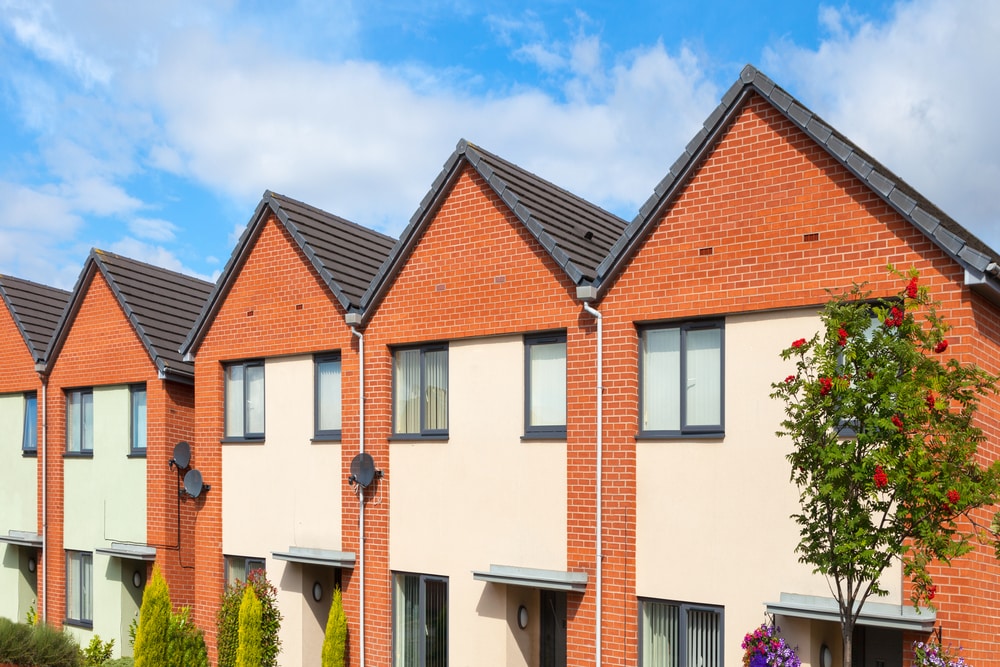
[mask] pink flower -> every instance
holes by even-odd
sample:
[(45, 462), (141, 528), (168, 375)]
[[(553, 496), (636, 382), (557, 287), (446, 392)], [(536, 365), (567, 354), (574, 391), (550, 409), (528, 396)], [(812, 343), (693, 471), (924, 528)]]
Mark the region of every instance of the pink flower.
[(932, 585), (929, 585), (927, 591), (927, 596), (929, 600), (935, 599), (934, 598), (936, 594), (936, 586)]
[(944, 339), (935, 345), (934, 350), (937, 353), (942, 353), (947, 350), (949, 344), (947, 340)]
[(795, 376), (794, 375), (790, 375), (786, 377), (784, 381), (787, 385), (791, 383), (795, 380)]
[(896, 427), (899, 432), (903, 432), (904, 428), (904, 425), (901, 418), (897, 415), (893, 415), (891, 421)]
[(873, 480), (876, 488), (881, 489), (885, 488), (888, 484), (888, 479), (887, 475), (881, 465), (877, 465), (873, 476)]
[(909, 298), (916, 298), (918, 291), (917, 278), (913, 277), (909, 282), (906, 288), (906, 293)]
[(933, 392), (927, 392), (925, 399), (928, 409), (934, 411), (936, 403), (936, 398)]
[(897, 306), (893, 306), (888, 317), (885, 320), (885, 326), (890, 327), (898, 327), (902, 325), (904, 316), (904, 312)]
[(838, 342), (841, 347), (846, 346), (847, 339), (848, 335), (847, 331), (841, 326), (838, 330)]
[(807, 341), (803, 338), (796, 340), (790, 345), (794, 349), (798, 349), (804, 346), (806, 342)]
[(958, 491), (954, 489), (950, 489), (946, 494), (947, 498), (949, 504), (954, 505), (958, 504), (960, 499), (960, 495)]
[(827, 377), (819, 377), (820, 389), (820, 395), (823, 396), (829, 394), (832, 389), (832, 380)]

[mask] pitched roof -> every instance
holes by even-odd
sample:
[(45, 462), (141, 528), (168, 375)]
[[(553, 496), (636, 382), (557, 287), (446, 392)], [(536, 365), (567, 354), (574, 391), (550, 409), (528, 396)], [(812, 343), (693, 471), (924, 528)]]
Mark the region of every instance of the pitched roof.
[(44, 360), (46, 350), (60, 317), (70, 298), (70, 292), (6, 275), (0, 275), (0, 294), (23, 338), (36, 364)]
[(884, 166), (869, 155), (751, 65), (747, 65), (699, 131), (670, 169), (598, 268), (594, 282), (599, 293), (606, 288), (657, 223), (662, 213), (679, 193), (738, 113), (749, 95), (757, 94), (770, 103), (793, 124), (823, 148), (844, 167), (858, 178), (905, 219), (916, 227), (966, 269), (975, 283), (989, 282), (995, 290), (1000, 288), (1000, 283), (993, 284), (1000, 271), (997, 265), (997, 253)]
[(393, 238), (283, 195), (266, 190), (263, 196), (189, 334), (180, 347), (181, 353), (188, 354), (196, 350), (227, 295), (263, 226), (272, 213), (284, 227), (346, 312), (358, 307), (364, 293), (396, 242)]
[(626, 221), (603, 209), (500, 157), (461, 139), (414, 214), (389, 258), (380, 270), (361, 303), (365, 316), (387, 290), (391, 281), (413, 249), (423, 230), (429, 222), (466, 164), (473, 168), (566, 273), (576, 285), (595, 278), (597, 268), (626, 226)]
[(46, 364), (51, 365), (63, 343), (94, 276), (100, 271), (161, 375), (170, 379), (189, 382), (193, 379), (193, 365), (183, 360), (178, 349), (194, 322), (212, 288), (212, 283), (94, 248), (88, 257), (69, 302), (54, 332), (46, 354)]

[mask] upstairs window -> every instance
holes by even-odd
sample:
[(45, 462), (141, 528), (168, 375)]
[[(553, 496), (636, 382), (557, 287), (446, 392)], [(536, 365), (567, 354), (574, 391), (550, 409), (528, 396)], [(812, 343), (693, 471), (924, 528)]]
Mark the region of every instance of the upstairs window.
[(721, 435), (723, 431), (723, 323), (719, 321), (706, 322), (702, 321), (672, 326), (646, 328), (641, 333), (641, 430), (643, 434), (658, 436), (710, 434)]
[(92, 389), (79, 389), (66, 392), (66, 434), (67, 452), (81, 454), (93, 454), (94, 429), (93, 394)]
[(133, 385), (129, 387), (130, 393), (130, 455), (145, 455), (147, 446), (147, 420), (146, 389), (145, 385)]
[(25, 454), (37, 454), (37, 425), (38, 421), (37, 414), (37, 392), (29, 392), (24, 394), (24, 414), (22, 436), (22, 449)]
[(342, 429), (342, 422), (341, 405), (342, 399), (341, 376), (341, 358), (339, 354), (334, 354), (316, 357), (315, 362), (315, 435), (319, 438), (340, 438)]
[(229, 364), (225, 365), (225, 437), (235, 439), (262, 439), (264, 435), (264, 365), (262, 361), (254, 361)]
[(552, 335), (526, 337), (524, 341), (525, 350), (525, 435), (566, 437), (566, 334), (554, 334)]
[(394, 410), (394, 433), (400, 435), (427, 436), (447, 435), (448, 425), (448, 348), (444, 344), (397, 350), (394, 356)]

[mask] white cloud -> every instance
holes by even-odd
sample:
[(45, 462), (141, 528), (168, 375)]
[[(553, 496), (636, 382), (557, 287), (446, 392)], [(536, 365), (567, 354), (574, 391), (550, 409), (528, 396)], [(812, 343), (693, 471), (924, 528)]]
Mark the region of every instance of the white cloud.
[(111, 252), (159, 267), (193, 276), (208, 281), (212, 280), (211, 276), (203, 275), (187, 267), (175, 256), (173, 252), (163, 246), (148, 244), (132, 237), (125, 237), (115, 242), (108, 248)]
[(163, 242), (171, 241), (175, 239), (175, 234), (178, 229), (174, 223), (166, 220), (154, 218), (137, 217), (132, 219), (128, 223), (128, 227), (131, 232), (140, 239)]

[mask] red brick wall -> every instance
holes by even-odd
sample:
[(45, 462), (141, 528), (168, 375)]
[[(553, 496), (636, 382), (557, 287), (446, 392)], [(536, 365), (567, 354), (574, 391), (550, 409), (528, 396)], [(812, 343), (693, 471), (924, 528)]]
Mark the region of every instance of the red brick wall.
[[(366, 663), (373, 665), (391, 664), (391, 575), (388, 562), (389, 504), (407, 500), (392, 497), (389, 443), (391, 424), (392, 345), (559, 329), (567, 329), (568, 432), (567, 469), (569, 499), (567, 565), (570, 570), (587, 572), (593, 582), (595, 557), (593, 525), (595, 460), (593, 367), (595, 351), (593, 318), (582, 315), (573, 284), (477, 173), (466, 167), (424, 233), (366, 327), (366, 445), (385, 477), (381, 502), (366, 509), (366, 596)], [(583, 646), (569, 642), (573, 650), (584, 649), (587, 641), (592, 642), (593, 615), (581, 608), (579, 595), (569, 595), (569, 624), (573, 637), (579, 636)], [(584, 639), (586, 632), (574, 630), (581, 626), (591, 629), (590, 640)], [(454, 609), (457, 618), (474, 612)]]
[[(343, 421), (342, 438), (345, 461), (357, 453), (358, 431), (358, 379), (357, 344), (344, 321), (341, 306), (294, 244), (286, 230), (271, 217), (264, 225), (251, 251), (196, 353), (196, 366), (198, 406), (192, 466), (198, 468), (212, 489), (197, 501), (195, 616), (197, 624), (205, 630), (213, 662), (216, 654), (215, 637), (216, 615), (224, 586), (224, 565), (222, 547), (222, 505), (221, 440), (223, 436), (223, 361), (249, 359), (337, 350), (342, 352)], [(344, 550), (352, 549), (347, 527), (357, 525), (357, 500), (343, 506)], [(344, 607), (357, 606), (356, 589), (345, 575)], [(344, 470), (330, 470), (330, 480), (345, 480)], [(348, 610), (349, 619), (358, 618)]]
[[(978, 360), (994, 372), (998, 369), (998, 333), (996, 309), (982, 302), (962, 286), (963, 271), (940, 250), (761, 98), (753, 96), (613, 285), (600, 306), (605, 315), (607, 377), (612, 378), (605, 400), (613, 407), (606, 422), (606, 452), (628, 468), (633, 465), (634, 436), (639, 428), (637, 322), (824, 304), (828, 288), (838, 292), (850, 288), (852, 281), (867, 281), (875, 296), (897, 294), (903, 284), (884, 269), (890, 263), (903, 270), (914, 266), (942, 303), (941, 312), (954, 327), (949, 351), (962, 361)], [(999, 632), (996, 598), (998, 565), (985, 551), (942, 570), (939, 618), (947, 636), (961, 637), (973, 664), (998, 664), (988, 646)], [(634, 551), (634, 497), (631, 484), (614, 484), (605, 502), (621, 504), (607, 525), (609, 537), (607, 571), (631, 573), (630, 552)], [(621, 652), (607, 655), (605, 664), (635, 664), (637, 643), (634, 580), (623, 573), (623, 607), (607, 603), (605, 645)], [(997, 400), (990, 398), (981, 414), (997, 425)], [(988, 453), (995, 458), (996, 426), (992, 426)], [(972, 632), (953, 630), (960, 618)]]

